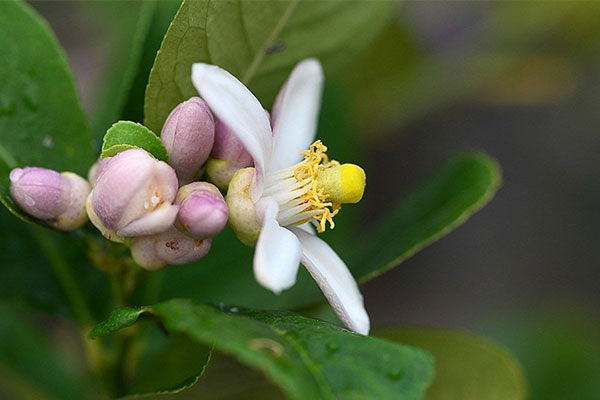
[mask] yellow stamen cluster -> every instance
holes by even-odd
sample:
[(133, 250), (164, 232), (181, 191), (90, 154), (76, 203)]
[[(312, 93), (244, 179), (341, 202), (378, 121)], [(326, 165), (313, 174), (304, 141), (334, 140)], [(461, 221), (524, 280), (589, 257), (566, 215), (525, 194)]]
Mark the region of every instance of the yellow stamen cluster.
[(303, 154), (305, 160), (297, 166), (293, 173), (296, 180), (300, 182), (309, 180), (311, 182), (308, 191), (301, 196), (302, 200), (310, 205), (305, 211), (319, 211), (312, 215), (313, 222), (316, 226), (319, 233), (324, 232), (328, 223), (331, 230), (336, 226), (333, 219), (339, 212), (341, 208), (341, 204), (336, 202), (328, 201), (329, 195), (324, 193), (324, 189), (319, 187), (317, 183), (317, 179), (319, 172), (331, 167), (340, 166), (339, 162), (332, 160), (330, 161), (326, 153), (327, 148), (320, 140), (316, 140)]

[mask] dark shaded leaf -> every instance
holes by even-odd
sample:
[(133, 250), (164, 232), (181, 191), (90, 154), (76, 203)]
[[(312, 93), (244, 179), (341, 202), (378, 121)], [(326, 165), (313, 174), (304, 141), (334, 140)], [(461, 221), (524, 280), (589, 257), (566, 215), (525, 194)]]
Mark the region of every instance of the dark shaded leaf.
[(334, 71), (344, 66), (374, 39), (386, 21), (392, 2), (304, 2), (298, 1), (216, 2), (206, 1), (184, 1), (165, 37), (151, 73), (145, 99), (145, 124), (154, 131), (160, 130), (169, 112), (179, 103), (197, 94), (191, 83), (191, 65), (196, 62), (204, 62), (218, 65), (228, 70), (248, 85), (266, 107), (271, 105), (277, 91), (295, 64), (303, 58), (318, 57), (328, 72)]
[(298, 399), (371, 398), (420, 399), (433, 374), (432, 361), (429, 355), (417, 349), (393, 344), (380, 339), (358, 335), (333, 325), (286, 312), (241, 311), (236, 308), (230, 308), (224, 312), (212, 307), (185, 300), (173, 300), (138, 310), (127, 309), (117, 314), (115, 321), (108, 320), (94, 329), (93, 336), (105, 335), (114, 331), (118, 326), (116, 320), (122, 320), (129, 326), (131, 320), (146, 312), (160, 321), (168, 331), (182, 333), (203, 344), (212, 345), (218, 350), (233, 356), (246, 365), (260, 370), (289, 396)]
[(490, 341), (468, 334), (441, 330), (398, 327), (377, 331), (375, 335), (401, 343), (420, 347), (430, 352), (435, 360), (435, 377), (431, 386), (427, 391), (426, 400), (525, 400), (527, 396), (527, 387), (521, 367), (515, 358), (504, 349)]

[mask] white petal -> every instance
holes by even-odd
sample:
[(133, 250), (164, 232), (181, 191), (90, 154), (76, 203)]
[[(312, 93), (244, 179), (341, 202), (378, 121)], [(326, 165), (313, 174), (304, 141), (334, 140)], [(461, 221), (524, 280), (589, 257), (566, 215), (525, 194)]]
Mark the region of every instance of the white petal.
[(260, 175), (257, 180), (262, 185), (262, 177), (265, 172), (265, 167), (268, 163), (272, 149), (272, 133), (269, 120), (261, 104), (251, 92), (236, 78), (228, 72), (216, 66), (202, 63), (197, 63), (192, 65), (192, 81), (197, 91), (206, 102), (216, 117), (232, 130), (253, 158)]
[(274, 141), (271, 169), (280, 169), (295, 164), (301, 160), (300, 153), (306, 150), (315, 139), (324, 78), (320, 63), (315, 59), (308, 59), (299, 63), (294, 69), (278, 95), (273, 110), (272, 116)]
[(291, 230), (297, 235), (302, 247), (302, 262), (321, 289), (341, 321), (350, 329), (360, 334), (367, 335), (370, 328), (369, 318), (364, 306), (362, 296), (354, 279), (345, 264), (326, 242), (317, 237), (294, 226)]
[(287, 229), (280, 226), (276, 219), (278, 211), (278, 204), (271, 199), (268, 198), (260, 201), (259, 206), (263, 212), (263, 225), (256, 246), (254, 257), (254, 274), (256, 279), (261, 285), (277, 294), (290, 287), (295, 283), (297, 273), (299, 266), (301, 254), (301, 248), (300, 243), (294, 234)]
[(117, 231), (118, 235), (126, 237), (136, 237), (156, 234), (166, 231), (174, 222), (178, 212), (179, 206), (169, 204), (165, 202), (149, 213), (138, 219), (133, 221), (124, 227)]
[(313, 224), (309, 222), (306, 222), (302, 224), (297, 226), (297, 228), (302, 230), (313, 235), (316, 235), (316, 231), (314, 226)]

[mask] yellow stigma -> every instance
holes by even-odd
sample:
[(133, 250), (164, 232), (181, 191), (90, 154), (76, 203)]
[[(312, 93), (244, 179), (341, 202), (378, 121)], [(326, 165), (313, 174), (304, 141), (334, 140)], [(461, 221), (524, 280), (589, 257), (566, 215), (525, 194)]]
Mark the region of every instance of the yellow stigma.
[[(339, 212), (342, 203), (357, 203), (363, 196), (366, 180), (364, 170), (355, 164), (341, 164), (334, 160), (330, 161), (326, 153), (327, 147), (319, 140), (311, 145), (308, 150), (303, 153), (304, 161), (297, 165), (293, 172), (294, 178), (299, 182), (306, 182), (309, 188), (300, 198), (310, 206), (302, 211), (311, 215), (312, 221), (317, 227), (318, 232), (324, 232), (328, 223), (331, 230), (336, 226), (333, 219)], [(298, 223), (306, 222), (305, 220)]]
[(318, 186), (326, 193), (331, 201), (341, 203), (358, 203), (362, 198), (366, 183), (366, 176), (364, 170), (360, 167), (354, 164), (344, 164), (323, 170), (318, 174), (317, 181)]

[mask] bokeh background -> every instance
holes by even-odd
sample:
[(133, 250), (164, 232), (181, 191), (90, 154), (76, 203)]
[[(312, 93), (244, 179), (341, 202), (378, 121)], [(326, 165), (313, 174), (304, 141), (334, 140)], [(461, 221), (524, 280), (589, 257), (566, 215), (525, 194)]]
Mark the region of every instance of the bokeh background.
[[(510, 348), (521, 361), (529, 381), (532, 399), (600, 399), (600, 52), (600, 4), (593, 2), (509, 2), (409, 1), (395, 6), (388, 25), (374, 44), (346, 71), (328, 80), (324, 109), (330, 99), (345, 99), (344, 105), (366, 151), (363, 158), (369, 177), (365, 211), (360, 220), (366, 231), (384, 217), (388, 206), (439, 167), (450, 156), (467, 149), (483, 150), (498, 160), (503, 169), (503, 186), (492, 202), (460, 228), (386, 274), (365, 284), (363, 291), (374, 326), (395, 323), (448, 327), (483, 334)], [(91, 13), (75, 2), (33, 2), (34, 7), (45, 16), (56, 33), (74, 71), (84, 105), (90, 110), (102, 86), (103, 73), (118, 35), (111, 35), (111, 20)]]

